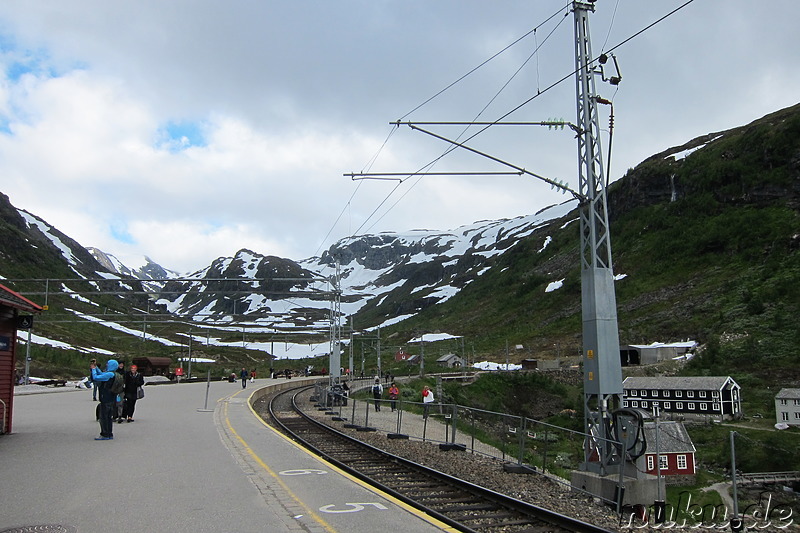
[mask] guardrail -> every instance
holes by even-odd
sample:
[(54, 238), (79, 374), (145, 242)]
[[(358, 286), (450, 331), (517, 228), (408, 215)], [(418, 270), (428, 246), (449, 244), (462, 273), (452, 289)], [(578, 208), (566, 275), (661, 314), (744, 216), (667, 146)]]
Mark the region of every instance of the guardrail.
[(771, 472), (749, 473), (743, 473), (738, 476), (738, 485), (763, 484), (786, 482), (800, 481), (800, 471), (787, 471), (783, 472)]

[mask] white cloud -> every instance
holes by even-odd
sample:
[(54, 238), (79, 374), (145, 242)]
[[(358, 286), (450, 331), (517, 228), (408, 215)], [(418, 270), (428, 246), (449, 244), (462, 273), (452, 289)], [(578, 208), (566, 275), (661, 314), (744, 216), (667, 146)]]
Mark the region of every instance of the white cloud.
[[(517, 216), (564, 199), (531, 177), (428, 177), (421, 180), (353, 182), (342, 173), (362, 170), (379, 150), (373, 172), (416, 171), (443, 153), (448, 144), (402, 127), (381, 148), (390, 130), (388, 122), (402, 116), (562, 7), (557, 18), (502, 56), (409, 116), (415, 120), (468, 120), (479, 115), (482, 120), (494, 120), (573, 70), (571, 23), (561, 1), (507, 4), (500, 9), (477, 0), (444, 0), (430, 5), (354, 0), (300, 4), (283, 2), (145, 1), (132, 4), (82, 0), (66, 3), (10, 1), (0, 3), (0, 76), (0, 168), (3, 191), (16, 206), (30, 210), (82, 243), (118, 255), (147, 255), (169, 268), (188, 272), (246, 246), (259, 253), (302, 259), (354, 231), (405, 230), (418, 227), (448, 229), (477, 220)], [(616, 117), (612, 179), (654, 153), (698, 135), (742, 124), (797, 101), (793, 18), (774, 15), (794, 11), (792, 0), (770, 0), (764, 5), (735, 0), (720, 7), (697, 1), (616, 51), (624, 80), (617, 90), (599, 82), (598, 93), (614, 100)], [(571, 132), (499, 127), (466, 142), (471, 146), (534, 172), (575, 183), (576, 151)], [(617, 44), (683, 2), (672, 0), (663, 3), (621, 2), (616, 8), (599, 4), (590, 19), (595, 53)], [(574, 84), (570, 79), (511, 115), (512, 120), (574, 119)], [(508, 170), (460, 149), (437, 163), (433, 170)], [(203, 137), (200, 144), (167, 138), (165, 131), (182, 124)], [(542, 50), (504, 87), (538, 44)], [(456, 139), (458, 128), (432, 129)], [(603, 129), (607, 127), (607, 109), (601, 109)]]

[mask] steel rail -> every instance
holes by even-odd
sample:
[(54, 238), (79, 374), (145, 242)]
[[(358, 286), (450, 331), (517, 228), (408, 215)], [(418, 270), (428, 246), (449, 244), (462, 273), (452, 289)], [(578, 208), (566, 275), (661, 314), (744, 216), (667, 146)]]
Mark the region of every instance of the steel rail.
[[(297, 397), (312, 387), (303, 386), (276, 393), (268, 404), (269, 417), (284, 431), (301, 444), (335, 465), (365, 482), (434, 517), (465, 533), (479, 533), (503, 527), (517, 528), (521, 531), (540, 528), (545, 524), (549, 531), (564, 531), (584, 533), (610, 533), (605, 529), (534, 505), (468, 482), (395, 455), (360, 441), (310, 417), (297, 404)], [(291, 393), (292, 411), (289, 416), (280, 416), (275, 407), (275, 402), (283, 396)], [(438, 509), (431, 504), (423, 503), (424, 497), (414, 497), (412, 484), (429, 487), (423, 490), (429, 499), (438, 500)], [(391, 469), (388, 476), (392, 480), (385, 482), (375, 479), (375, 473), (366, 472)], [(453, 497), (431, 498), (431, 494), (438, 491), (449, 492), (459, 495)], [(314, 431), (324, 445), (316, 444), (302, 432)], [(429, 488), (434, 483), (437, 489)]]

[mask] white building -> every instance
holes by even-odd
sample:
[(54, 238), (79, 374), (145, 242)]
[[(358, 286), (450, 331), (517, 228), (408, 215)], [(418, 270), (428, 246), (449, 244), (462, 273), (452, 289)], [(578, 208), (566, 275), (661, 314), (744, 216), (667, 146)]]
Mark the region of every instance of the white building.
[(775, 397), (776, 422), (791, 425), (796, 425), (800, 426), (800, 388), (782, 388)]

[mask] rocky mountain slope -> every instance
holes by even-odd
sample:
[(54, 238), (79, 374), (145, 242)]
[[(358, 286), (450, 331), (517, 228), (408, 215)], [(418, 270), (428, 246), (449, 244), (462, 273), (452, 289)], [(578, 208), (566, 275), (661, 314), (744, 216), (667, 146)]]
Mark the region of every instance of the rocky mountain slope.
[[(327, 334), (332, 292), (340, 292), (343, 322), (359, 330), (378, 327), (399, 346), (418, 333), (440, 331), (466, 337), (473, 352), (504, 359), (506, 344), (524, 346), (516, 358), (578, 353), (580, 342), (580, 299), (575, 202), (550, 207), (534, 215), (508, 220), (479, 222), (449, 231), (420, 231), (360, 236), (339, 241), (320, 256), (298, 261), (241, 250), (234, 257), (222, 258), (183, 279), (153, 262), (130, 269), (99, 249), (86, 249), (34, 215), (15, 209), (3, 195), (0, 199), (0, 276), (7, 278), (111, 279), (107, 282), (66, 282), (49, 290), (67, 294), (71, 316), (117, 313), (116, 326), (96, 327), (97, 319), (84, 318), (92, 327), (41, 322), (45, 334), (65, 341), (79, 333), (99, 346), (113, 346), (106, 328), (120, 329), (121, 322), (146, 322), (142, 314), (155, 313), (214, 329), (217, 346), (233, 346), (238, 335), (243, 350), (271, 350), (276, 336), (305, 335), (304, 343), (323, 343)], [(737, 338), (736, 351), (768, 350), (771, 359), (788, 358), (787, 348), (800, 342), (797, 324), (789, 318), (800, 311), (798, 256), (800, 245), (800, 106), (795, 106), (738, 128), (703, 136), (650, 157), (610, 186), (609, 201), (622, 343)], [(180, 344), (188, 334), (165, 324), (163, 335)], [(146, 338), (143, 325), (127, 326), (123, 337)], [(23, 285), (9, 281), (9, 285), (24, 291)]]

